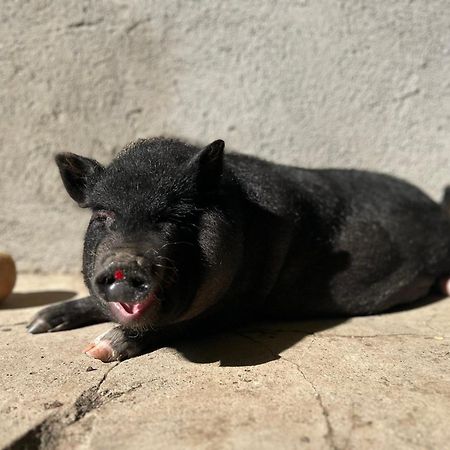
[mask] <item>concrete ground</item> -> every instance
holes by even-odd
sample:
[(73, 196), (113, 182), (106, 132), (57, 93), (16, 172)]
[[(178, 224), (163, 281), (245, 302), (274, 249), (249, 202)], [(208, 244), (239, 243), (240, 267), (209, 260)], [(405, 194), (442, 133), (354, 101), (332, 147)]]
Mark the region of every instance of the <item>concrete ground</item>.
[(22, 275), (19, 280), (15, 295), (0, 308), (0, 448), (9, 449), (235, 449), (439, 449), (450, 448), (450, 335), (448, 328), (450, 313), (450, 299), (424, 304), (414, 309), (377, 316), (340, 321), (303, 322), (254, 326), (200, 340), (181, 341), (176, 348), (166, 348), (120, 363), (105, 364), (87, 357), (80, 351), (90, 340), (111, 325), (104, 324), (66, 332), (32, 336), (27, 334), (24, 325), (40, 305), (84, 293), (80, 278), (73, 276)]

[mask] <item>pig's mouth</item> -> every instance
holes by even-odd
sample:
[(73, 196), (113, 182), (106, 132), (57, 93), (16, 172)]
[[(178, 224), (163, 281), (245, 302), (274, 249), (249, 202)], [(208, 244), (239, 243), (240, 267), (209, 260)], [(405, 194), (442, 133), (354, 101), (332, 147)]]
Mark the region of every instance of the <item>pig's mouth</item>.
[(150, 308), (155, 305), (158, 300), (157, 294), (156, 290), (153, 291), (143, 299), (138, 302), (109, 302), (110, 306), (114, 313), (120, 320), (122, 322), (126, 323), (136, 321), (142, 317), (146, 312)]
[(118, 321), (124, 325), (139, 322), (142, 317), (151, 311), (155, 312), (155, 307), (161, 302), (159, 297), (161, 289), (141, 267), (136, 264), (130, 264), (113, 262), (95, 276), (94, 280), (94, 284), (97, 295), (108, 303), (110, 311)]

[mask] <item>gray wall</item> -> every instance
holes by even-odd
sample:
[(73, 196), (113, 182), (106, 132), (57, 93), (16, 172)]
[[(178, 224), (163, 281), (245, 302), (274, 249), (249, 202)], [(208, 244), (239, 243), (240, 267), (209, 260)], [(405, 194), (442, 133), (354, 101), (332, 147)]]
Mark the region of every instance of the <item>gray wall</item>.
[(204, 143), (221, 137), (229, 147), (284, 163), (308, 166), (353, 166), (386, 171), (414, 181), (436, 198), (450, 177), (450, 9), (448, 0), (383, 1), (365, 0), (289, 0), (79, 1), (0, 1), (0, 153), (3, 170), (0, 180), (0, 247), (13, 253), (23, 271), (74, 271), (80, 268), (82, 235), (89, 213), (77, 209), (66, 196), (51, 157), (58, 151), (75, 151), (108, 162), (127, 141), (154, 135), (173, 135)]

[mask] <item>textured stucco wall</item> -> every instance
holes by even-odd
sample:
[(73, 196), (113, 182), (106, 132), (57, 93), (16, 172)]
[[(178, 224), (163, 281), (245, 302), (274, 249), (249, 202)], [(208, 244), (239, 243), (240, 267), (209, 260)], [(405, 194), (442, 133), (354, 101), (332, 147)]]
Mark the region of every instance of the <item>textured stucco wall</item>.
[(390, 172), (416, 182), (436, 198), (450, 177), (450, 11), (448, 0), (383, 1), (363, 0), (223, 0), (24, 1), (0, 0), (0, 155), (3, 172), (0, 178), (0, 247), (14, 253), (21, 270), (70, 271), (79, 269), (83, 230), (88, 220), (88, 212), (76, 209), (64, 192), (51, 156), (62, 150), (80, 152), (106, 162), (126, 143), (140, 136), (174, 135), (205, 143), (222, 137), (229, 147), (285, 163), (307, 166), (354, 166)]

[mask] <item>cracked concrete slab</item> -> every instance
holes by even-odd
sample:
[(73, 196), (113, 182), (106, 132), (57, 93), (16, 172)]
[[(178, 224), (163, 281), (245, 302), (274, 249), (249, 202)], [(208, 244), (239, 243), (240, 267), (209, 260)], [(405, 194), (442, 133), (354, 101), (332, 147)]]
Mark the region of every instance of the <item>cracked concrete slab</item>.
[(66, 298), (74, 293), (82, 295), (84, 289), (78, 276), (21, 275), (16, 293), (0, 310), (0, 415), (0, 449), (138, 449), (142, 448), (243, 449), (361, 449), (378, 448), (401, 449), (426, 449), (447, 448), (450, 436), (447, 424), (450, 407), (450, 334), (448, 330), (450, 299), (423, 303), (415, 308), (378, 316), (339, 320), (260, 324), (200, 339), (187, 339), (170, 348), (165, 348), (121, 363), (105, 364), (88, 358), (80, 352), (87, 342), (112, 325), (104, 324), (71, 331), (34, 336), (26, 334), (24, 324), (43, 303)]

